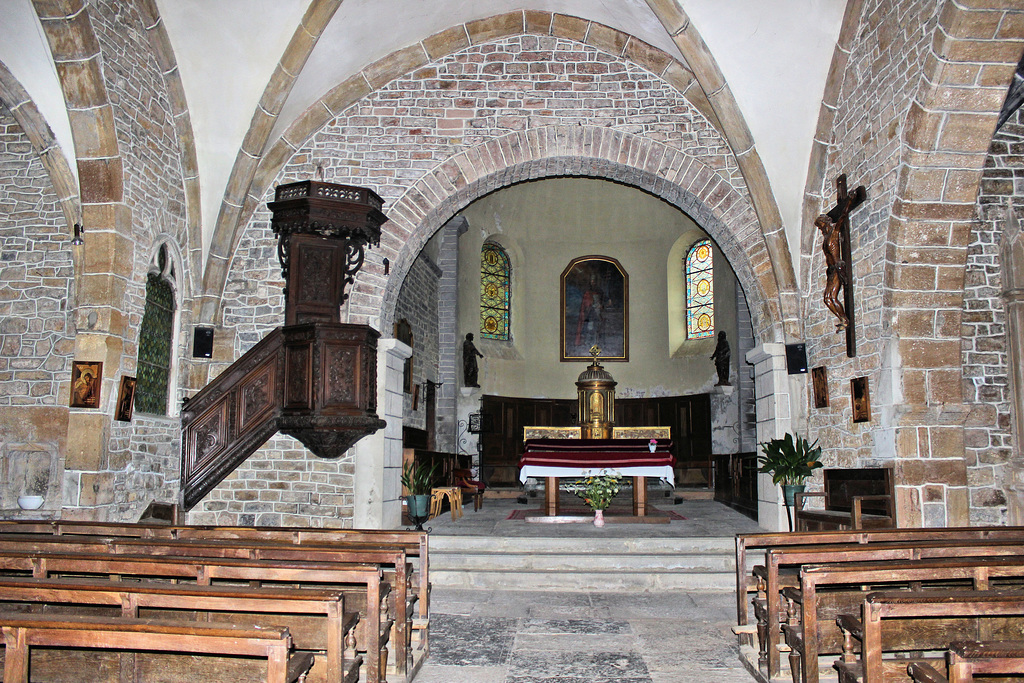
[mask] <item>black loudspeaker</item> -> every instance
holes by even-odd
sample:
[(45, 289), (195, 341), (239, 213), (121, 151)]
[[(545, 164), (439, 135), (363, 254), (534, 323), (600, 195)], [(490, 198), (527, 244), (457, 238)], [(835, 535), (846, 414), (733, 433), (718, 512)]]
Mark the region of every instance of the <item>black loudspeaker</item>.
[(193, 353), (193, 358), (211, 358), (213, 349), (214, 328), (210, 327), (196, 327), (194, 330)]
[(806, 347), (804, 343), (786, 344), (786, 353), (788, 374), (798, 374), (807, 373), (808, 369), (806, 351)]

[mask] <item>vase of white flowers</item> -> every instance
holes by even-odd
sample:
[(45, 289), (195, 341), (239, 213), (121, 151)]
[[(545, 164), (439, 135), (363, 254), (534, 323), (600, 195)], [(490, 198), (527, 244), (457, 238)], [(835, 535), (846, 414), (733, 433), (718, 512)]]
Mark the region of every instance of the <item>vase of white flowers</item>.
[(619, 491), (619, 481), (621, 477), (619, 474), (602, 471), (601, 474), (589, 476), (576, 482), (575, 492), (578, 497), (583, 498), (586, 503), (595, 513), (594, 525), (600, 527), (605, 523), (603, 513), (610, 505), (615, 496)]

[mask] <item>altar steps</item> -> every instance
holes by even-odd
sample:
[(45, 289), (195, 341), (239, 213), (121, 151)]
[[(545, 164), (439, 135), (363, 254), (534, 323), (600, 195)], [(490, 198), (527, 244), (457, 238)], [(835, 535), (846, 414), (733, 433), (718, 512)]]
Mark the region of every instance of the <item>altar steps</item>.
[(448, 536), (432, 534), (430, 540), (430, 572), (432, 585), (457, 588), (570, 591), (641, 591), (665, 589), (730, 591), (735, 589), (734, 538), (711, 537), (686, 539), (674, 538), (508, 538), (477, 536)]

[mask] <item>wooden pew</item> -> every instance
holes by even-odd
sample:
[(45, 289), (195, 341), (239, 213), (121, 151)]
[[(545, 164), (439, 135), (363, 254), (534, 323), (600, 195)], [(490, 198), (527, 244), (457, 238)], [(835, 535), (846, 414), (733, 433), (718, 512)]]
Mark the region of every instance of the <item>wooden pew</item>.
[(1024, 674), (1024, 640), (990, 642), (980, 641), (960, 641), (951, 643), (948, 652), (949, 683), (970, 683), (976, 674), (983, 675), (1003, 675)]
[(818, 655), (843, 652), (843, 634), (835, 623), (836, 616), (844, 611), (859, 610), (867, 590), (874, 586), (891, 588), (900, 585), (919, 589), (940, 584), (946, 586), (958, 585), (976, 590), (987, 590), (995, 582), (1007, 583), (1024, 579), (1024, 557), (1005, 557), (1000, 558), (968, 558), (912, 560), (901, 562), (854, 562), (842, 564), (812, 565), (801, 567), (800, 589), (784, 588), (783, 593), (787, 600), (787, 621), (783, 628), (787, 645), (791, 648), (790, 664), (797, 682), (797, 669), (802, 669), (803, 683), (817, 683), (819, 676)]
[(758, 579), (748, 571), (748, 555), (750, 551), (759, 550), (766, 552), (772, 548), (792, 546), (884, 542), (895, 542), (925, 540), (947, 540), (954, 543), (963, 540), (1009, 540), (1024, 539), (1024, 527), (988, 527), (915, 528), (887, 529), (837, 530), (809, 532), (766, 532), (751, 534), (737, 534), (735, 538), (736, 552), (737, 624), (741, 626), (749, 624), (748, 595), (758, 591)]
[(301, 587), (317, 584), (316, 588), (338, 588), (344, 591), (348, 609), (359, 610), (360, 618), (356, 628), (357, 641), (365, 653), (366, 679), (372, 683), (383, 683), (392, 623), (388, 615), (389, 584), (382, 580), (382, 571), (377, 565), (355, 566), (340, 566), (327, 563), (291, 561), (265, 561), (230, 558), (193, 558), (166, 556), (157, 558), (125, 555), (70, 553), (65, 554), (10, 551), (0, 551), (0, 572), (27, 574), (41, 579), (53, 575), (107, 577), (115, 581), (127, 577), (150, 580), (156, 579), (189, 580), (201, 585), (211, 585), (223, 582), (249, 582), (254, 588), (263, 585), (286, 584)]
[(256, 628), (231, 624), (209, 623), (185, 623), (175, 620), (132, 619), (120, 617), (0, 613), (0, 622), (5, 648), (4, 683), (29, 683), (30, 651), (33, 647), (87, 648), (116, 650), (184, 652), (197, 654), (259, 657), (267, 659), (265, 680), (269, 683), (288, 683), (299, 680), (311, 666), (313, 657), (309, 652), (291, 656), (291, 638), (287, 629), (262, 627)]
[(58, 607), (107, 606), (124, 617), (215, 621), (289, 628), (295, 649), (325, 651), (325, 664), (316, 667), (322, 679), (330, 683), (350, 683), (357, 680), (361, 658), (355, 654), (355, 633), (356, 613), (344, 613), (343, 592), (334, 590), (267, 588), (254, 589), (247, 586), (207, 586), (150, 582), (113, 582), (105, 580), (10, 578), (0, 577), (0, 599), (4, 604), (0, 609), (10, 613), (23, 606), (54, 606)]
[[(342, 565), (349, 563), (386, 565), (392, 567), (390, 575), (386, 575), (393, 590), (394, 637), (391, 641), (394, 651), (394, 664), (396, 673), (408, 678), (412, 656), (412, 631), (410, 597), (410, 572), (404, 550), (384, 548), (376, 544), (359, 544), (354, 548), (339, 549), (335, 544), (309, 542), (301, 547), (290, 543), (256, 540), (177, 540), (171, 539), (102, 537), (79, 535), (54, 536), (37, 534), (21, 534), (1, 533), (0, 538), (0, 550), (30, 549), (41, 552), (72, 552), (162, 556), (171, 555), (190, 557), (230, 557), (269, 561), (290, 560), (329, 562)], [(423, 647), (426, 641), (424, 635), (419, 641), (417, 662), (421, 663), (426, 653)]]
[[(947, 649), (952, 641), (971, 639), (976, 640), (998, 638), (1001, 631), (1018, 636), (1024, 627), (1024, 591), (943, 591), (885, 591), (868, 593), (862, 604), (861, 617), (846, 613), (838, 618), (839, 625), (847, 635), (843, 658), (835, 664), (840, 683), (880, 683), (887, 680), (886, 669), (893, 670), (888, 679), (906, 680), (900, 669), (905, 671), (908, 664), (904, 658), (894, 664), (884, 658), (885, 652), (910, 652)], [(853, 650), (856, 640), (861, 644), (860, 662)]]
[(755, 567), (754, 573), (759, 579), (761, 590), (755, 603), (755, 611), (758, 619), (759, 665), (766, 663), (770, 677), (778, 675), (781, 669), (779, 644), (781, 637), (782, 613), (781, 609), (782, 587), (780, 579), (782, 567), (798, 570), (803, 565), (861, 561), (896, 561), (935, 558), (1014, 555), (1024, 553), (1024, 540), (991, 541), (961, 540), (954, 545), (943, 539), (914, 542), (874, 542), (866, 544), (842, 544), (785, 546), (769, 549), (766, 553), (766, 566)]
[(366, 544), (392, 546), (404, 550), (407, 556), (417, 562), (415, 580), (419, 596), (417, 602), (419, 619), (427, 619), (429, 610), (429, 539), (427, 532), (406, 530), (347, 529), (300, 527), (250, 527), (195, 525), (177, 525), (74, 521), (32, 521), (0, 520), (0, 533), (40, 533), (56, 535), (120, 536), (138, 538), (184, 539), (222, 539), (279, 541), (299, 545), (314, 543), (340, 544), (347, 548)]

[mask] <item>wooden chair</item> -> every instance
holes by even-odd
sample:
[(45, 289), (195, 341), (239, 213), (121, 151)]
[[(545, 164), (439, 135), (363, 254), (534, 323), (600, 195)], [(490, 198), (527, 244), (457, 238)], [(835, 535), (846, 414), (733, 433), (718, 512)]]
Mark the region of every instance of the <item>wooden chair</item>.
[(474, 511), (478, 511), (482, 508), (483, 495), (486, 485), (482, 482), (477, 481), (472, 479), (472, 471), (468, 469), (460, 469), (453, 470), (454, 485), (460, 489), (463, 498), (470, 497), (473, 501), (474, 507)]
[[(896, 528), (894, 487), (891, 467), (877, 467), (879, 468), (823, 469), (823, 491), (798, 493), (795, 500), (796, 531), (808, 531), (832, 529)], [(824, 509), (808, 509), (803, 506), (808, 498), (824, 498)]]

